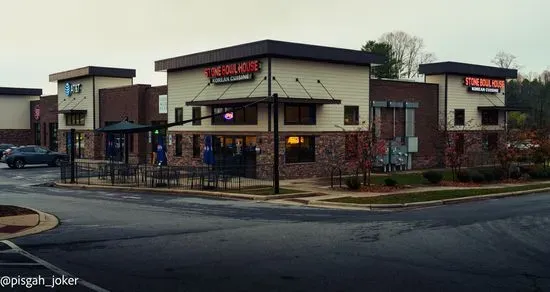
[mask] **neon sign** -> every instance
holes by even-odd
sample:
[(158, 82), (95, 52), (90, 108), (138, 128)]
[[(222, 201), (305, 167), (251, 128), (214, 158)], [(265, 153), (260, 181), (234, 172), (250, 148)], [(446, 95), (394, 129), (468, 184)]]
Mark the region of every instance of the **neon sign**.
[(482, 78), (472, 77), (464, 77), (464, 85), (468, 87), (468, 90), (474, 92), (497, 93), (501, 92), (501, 90), (505, 88), (506, 84), (505, 80), (497, 79)]
[(240, 81), (245, 80), (250, 80), (254, 77), (253, 73), (259, 72), (261, 68), (261, 64), (259, 60), (252, 60), (238, 63), (234, 63), (211, 67), (205, 69), (204, 72), (205, 76), (210, 79), (212, 83), (223, 83)]
[(230, 120), (233, 119), (234, 114), (232, 113), (234, 112), (229, 112), (225, 114), (224, 117), (226, 120)]

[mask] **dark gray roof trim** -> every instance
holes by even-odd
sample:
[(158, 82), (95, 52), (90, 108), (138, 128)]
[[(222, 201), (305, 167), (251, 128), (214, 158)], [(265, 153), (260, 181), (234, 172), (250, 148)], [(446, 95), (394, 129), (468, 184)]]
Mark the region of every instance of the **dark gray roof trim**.
[(125, 78), (134, 78), (136, 75), (136, 70), (134, 69), (113, 68), (109, 67), (101, 67), (90, 66), (67, 71), (51, 74), (49, 76), (49, 80), (50, 82), (67, 80), (81, 77), (94, 76), (110, 77)]
[(514, 69), (510, 69), (479, 65), (463, 63), (453, 62), (440, 62), (438, 63), (421, 64), (419, 67), (419, 73), (426, 75), (435, 75), (449, 73), (447, 74), (466, 75), (470, 75), (482, 77), (505, 78), (509, 78), (516, 79), (518, 71)]
[(43, 92), (42, 89), (26, 88), (18, 88), (4, 87), (0, 87), (0, 95), (12, 95), (33, 96), (41, 96)]
[(371, 64), (382, 64), (386, 61), (384, 56), (379, 55), (356, 50), (329, 47), (278, 41), (272, 40), (264, 40), (255, 42), (208, 51), (177, 57), (161, 60), (155, 62), (155, 71), (165, 71), (187, 69), (202, 66), (240, 60), (242, 59), (268, 57), (266, 56), (285, 58), (326, 62), (367, 66)]
[[(207, 106), (226, 105), (230, 105), (252, 103), (256, 102), (261, 103), (271, 103), (273, 102), (272, 98), (260, 97), (251, 97), (247, 98), (234, 98), (210, 100), (194, 101), (186, 102), (186, 106)], [(315, 104), (319, 105), (326, 104), (341, 104), (341, 100), (332, 99), (314, 98), (293, 98), (279, 97), (279, 103), (294, 104)]]

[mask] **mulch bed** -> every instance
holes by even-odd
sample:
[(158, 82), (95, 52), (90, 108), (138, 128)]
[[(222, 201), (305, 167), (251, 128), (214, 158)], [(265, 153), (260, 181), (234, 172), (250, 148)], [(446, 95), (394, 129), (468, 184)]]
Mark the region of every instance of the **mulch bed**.
[(469, 183), (460, 182), (456, 181), (457, 182), (449, 181), (442, 181), (438, 184), (432, 186), (436, 186), (455, 187), (478, 187), (482, 186), (482, 184), (469, 182)]
[(15, 206), (5, 205), (0, 205), (0, 217), (13, 216), (22, 215), (26, 215), (37, 214), (36, 212), (28, 209)]

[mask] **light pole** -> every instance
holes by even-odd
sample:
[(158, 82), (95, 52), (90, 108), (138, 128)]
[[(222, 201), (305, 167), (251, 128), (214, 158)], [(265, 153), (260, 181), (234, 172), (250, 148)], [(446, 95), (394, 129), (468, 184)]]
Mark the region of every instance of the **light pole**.
[(273, 133), (274, 137), (274, 151), (273, 172), (274, 194), (279, 194), (280, 190), (279, 189), (279, 103), (278, 94), (274, 92), (273, 96), (273, 111), (274, 115), (273, 119), (274, 125), (274, 129)]

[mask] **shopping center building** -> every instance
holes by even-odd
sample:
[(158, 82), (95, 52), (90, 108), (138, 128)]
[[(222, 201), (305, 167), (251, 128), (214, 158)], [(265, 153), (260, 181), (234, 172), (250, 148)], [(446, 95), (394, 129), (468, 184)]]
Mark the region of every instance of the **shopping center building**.
[(0, 144), (7, 143), (19, 145), (32, 144), (34, 140), (32, 136), (31, 123), (32, 114), (29, 109), (31, 101), (39, 100), (42, 93), (42, 89), (26, 88), (0, 87)]
[[(481, 141), (478, 154), (484, 157), (497, 142), (506, 124), (507, 111), (517, 110), (506, 106), (505, 89), (506, 80), (518, 77), (516, 70), (453, 62), (444, 62), (420, 65), (419, 72), (424, 75), (424, 82), (381, 79), (371, 76), (371, 67), (385, 63), (384, 57), (362, 51), (268, 40), (264, 40), (220, 49), (156, 61), (154, 70), (167, 73), (167, 85), (161, 86), (134, 84), (135, 70), (128, 69), (91, 66), (49, 75), (50, 81), (57, 83), (58, 95), (41, 97), (41, 89), (0, 89), (0, 98), (16, 108), (25, 107), (26, 112), (2, 124), (5, 129), (0, 131), (0, 143), (39, 144), (65, 153), (70, 129), (76, 129), (76, 158), (100, 160), (107, 159), (108, 143), (115, 143), (120, 152), (126, 142), (122, 137), (112, 138), (93, 130), (123, 120), (148, 125), (170, 124), (193, 119), (193, 122), (173, 126), (159, 132), (129, 135), (129, 161), (147, 163), (159, 140), (167, 145), (169, 165), (202, 165), (205, 137), (212, 136), (216, 164), (246, 167), (246, 174), (257, 176), (273, 163), (273, 94), (279, 95), (280, 169), (282, 178), (326, 176), (335, 165), (349, 172), (348, 162), (353, 160), (348, 151), (349, 145), (354, 143), (352, 132), (376, 124), (374, 134), (385, 143), (386, 152), (378, 156), (377, 165), (386, 170), (417, 169), (444, 166), (441, 131), (459, 131), (463, 135), (479, 135)], [(5, 118), (17, 111), (9, 109), (0, 116)], [(231, 113), (210, 117), (206, 116), (225, 112)], [(233, 110), (246, 105), (245, 109)]]

